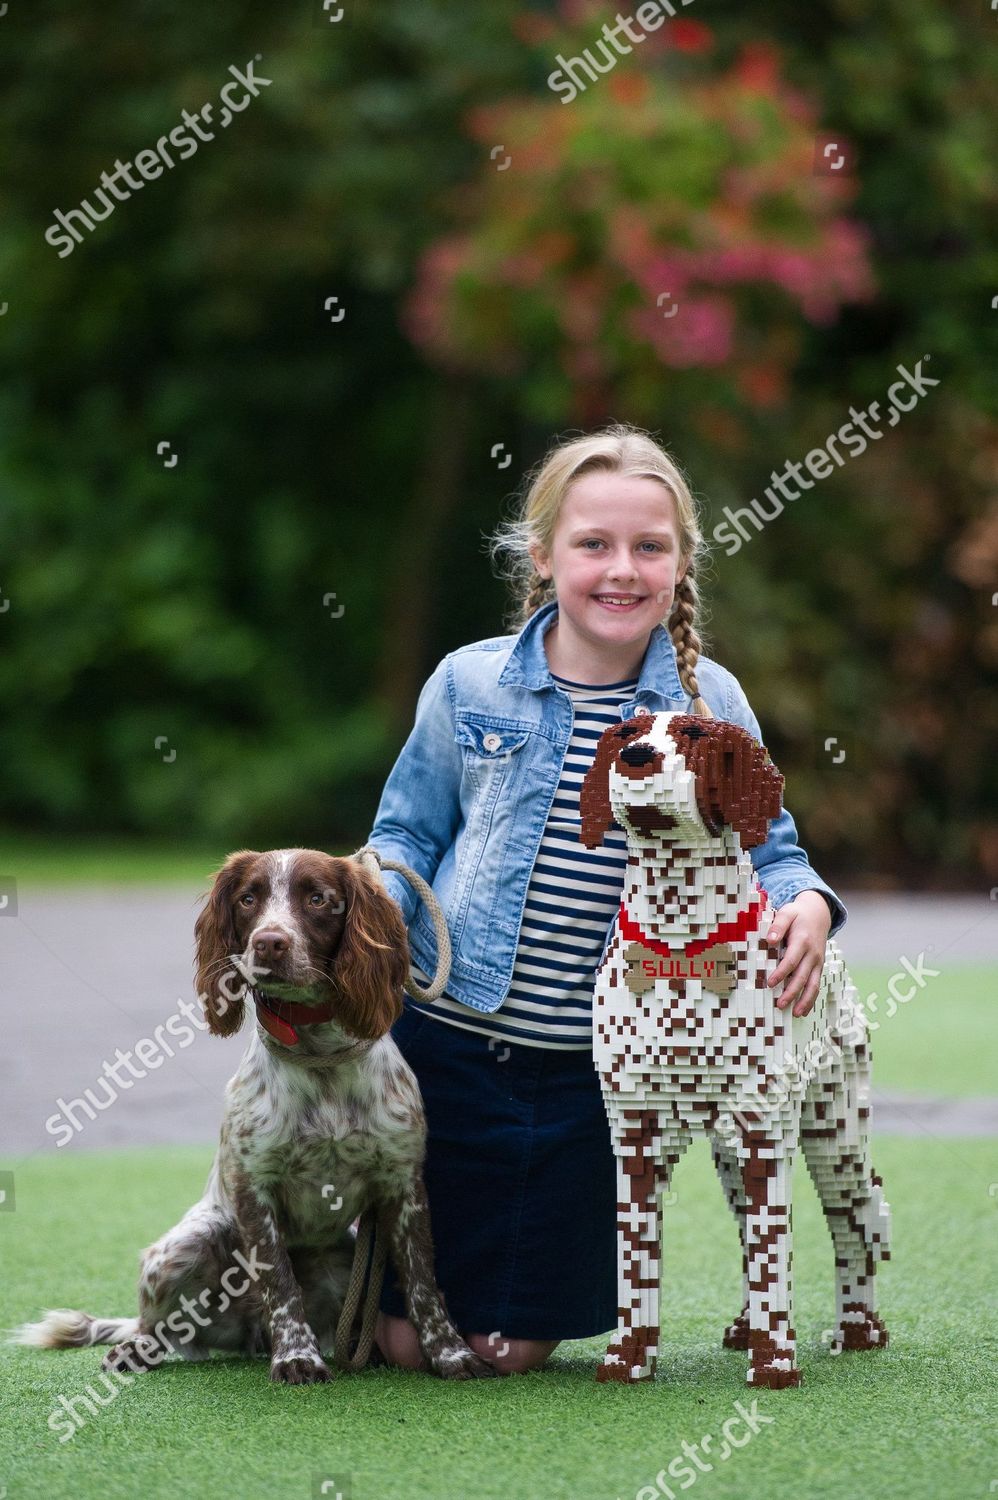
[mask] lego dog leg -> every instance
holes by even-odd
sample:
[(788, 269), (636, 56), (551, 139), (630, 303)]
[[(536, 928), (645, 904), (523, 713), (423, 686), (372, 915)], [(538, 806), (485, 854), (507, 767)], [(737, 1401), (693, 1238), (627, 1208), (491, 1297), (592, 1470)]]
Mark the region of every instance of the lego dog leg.
[(618, 1328), (597, 1371), (597, 1380), (630, 1383), (654, 1378), (660, 1331), (659, 1297), (660, 1263), (659, 1192), (668, 1185), (672, 1165), (690, 1139), (658, 1141), (660, 1126), (655, 1110), (624, 1109), (613, 1137), (617, 1159), (618, 1204)]
[(776, 1389), (800, 1385), (800, 1373), (795, 1364), (795, 1332), (792, 1325), (791, 1238), (792, 1145), (788, 1138), (768, 1135), (761, 1131), (746, 1131), (743, 1137), (743, 1181), (746, 1199), (745, 1224), (748, 1265), (750, 1366), (746, 1381), (752, 1386)]
[[(890, 1209), (883, 1194), (881, 1179), (873, 1173), (869, 1150), (868, 1109), (861, 1101), (869, 1095), (849, 1076), (856, 1065), (848, 1050), (837, 1070), (845, 1073), (830, 1109), (826, 1097), (806, 1099), (802, 1113), (802, 1133), (805, 1158), (819, 1195), (834, 1244), (836, 1268), (836, 1334), (832, 1352), (883, 1347), (889, 1342), (887, 1329), (876, 1313), (875, 1271), (878, 1261), (890, 1259)], [(828, 1117), (843, 1121), (845, 1126), (829, 1134)], [(860, 1072), (867, 1066), (865, 1055), (857, 1059)]]
[(712, 1156), (729, 1207), (737, 1223), (742, 1252), (743, 1284), (743, 1300), (741, 1313), (724, 1329), (723, 1348), (747, 1350), (749, 1346), (749, 1315), (748, 1260), (745, 1235), (745, 1197), (741, 1169), (736, 1151), (731, 1144), (715, 1136), (712, 1140)]

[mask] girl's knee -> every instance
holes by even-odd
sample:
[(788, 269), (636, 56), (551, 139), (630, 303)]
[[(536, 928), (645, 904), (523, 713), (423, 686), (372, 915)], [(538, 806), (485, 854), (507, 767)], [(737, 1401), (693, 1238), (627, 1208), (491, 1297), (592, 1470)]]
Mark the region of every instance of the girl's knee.
[(523, 1373), (543, 1366), (561, 1340), (500, 1339), (494, 1334), (466, 1334), (466, 1341), (473, 1351), (489, 1361), (503, 1374)]

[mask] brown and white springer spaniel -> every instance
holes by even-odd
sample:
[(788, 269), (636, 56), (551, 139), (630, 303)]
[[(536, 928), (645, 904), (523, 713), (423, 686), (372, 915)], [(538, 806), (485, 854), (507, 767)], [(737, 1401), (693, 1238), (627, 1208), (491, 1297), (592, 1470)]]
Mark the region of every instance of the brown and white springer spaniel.
[(227, 1086), (220, 1142), (204, 1194), (176, 1226), (142, 1253), (138, 1318), (97, 1318), (63, 1308), (19, 1329), (18, 1341), (52, 1348), (114, 1343), (102, 1366), (110, 1371), (140, 1370), (162, 1362), (164, 1342), (188, 1359), (205, 1359), (211, 1350), (270, 1354), (270, 1379), (297, 1384), (330, 1379), (321, 1353), (332, 1350), (354, 1251), (353, 1221), (372, 1205), (398, 1272), (428, 1368), (443, 1378), (494, 1376), (498, 1371), (469, 1348), (447, 1316), (434, 1276), (431, 1231), (422, 1173), (426, 1126), (417, 1082), (390, 1035), (409, 970), (407, 935), (397, 906), (360, 861), (306, 849), (234, 852), (218, 872), (195, 927), (197, 987), (211, 1032), (221, 1037), (239, 1032), (249, 996), (256, 1005), (256, 1024), (238, 1070)]

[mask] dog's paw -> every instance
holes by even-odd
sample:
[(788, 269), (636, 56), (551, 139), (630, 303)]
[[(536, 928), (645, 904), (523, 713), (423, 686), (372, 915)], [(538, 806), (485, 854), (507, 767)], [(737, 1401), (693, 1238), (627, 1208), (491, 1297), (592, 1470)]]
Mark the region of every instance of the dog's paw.
[(619, 1383), (634, 1384), (654, 1379), (654, 1370), (646, 1366), (629, 1366), (621, 1362), (605, 1360), (597, 1367), (596, 1374), (597, 1383)]
[(458, 1344), (441, 1350), (428, 1357), (428, 1362), (433, 1373), (443, 1379), (461, 1380), (475, 1378), (495, 1378), (501, 1373), (495, 1367), (464, 1344)]
[(749, 1322), (747, 1317), (744, 1313), (739, 1316), (725, 1329), (722, 1342), (723, 1348), (743, 1351), (749, 1349)]
[(834, 1352), (858, 1351), (885, 1347), (888, 1342), (888, 1332), (881, 1319), (874, 1314), (868, 1313), (862, 1319), (855, 1321), (846, 1318), (837, 1331)]
[(653, 1339), (653, 1329), (637, 1329), (616, 1337), (612, 1340), (596, 1372), (597, 1382), (637, 1383), (641, 1381), (654, 1379), (657, 1359), (657, 1341)]
[(801, 1380), (801, 1370), (795, 1366), (790, 1366), (783, 1360), (773, 1364), (754, 1366), (749, 1369), (747, 1376), (747, 1384), (755, 1388), (771, 1389), (775, 1390), (800, 1386)]
[[(165, 1353), (153, 1338), (139, 1335), (134, 1338), (125, 1340), (113, 1346), (104, 1356), (101, 1363), (102, 1370), (116, 1374), (129, 1374), (144, 1373), (162, 1363)], [(154, 1353), (159, 1353), (157, 1358), (152, 1357)]]
[(273, 1358), (270, 1369), (270, 1379), (275, 1382), (293, 1384), (302, 1384), (326, 1382), (332, 1378), (330, 1370), (319, 1356), (311, 1355)]

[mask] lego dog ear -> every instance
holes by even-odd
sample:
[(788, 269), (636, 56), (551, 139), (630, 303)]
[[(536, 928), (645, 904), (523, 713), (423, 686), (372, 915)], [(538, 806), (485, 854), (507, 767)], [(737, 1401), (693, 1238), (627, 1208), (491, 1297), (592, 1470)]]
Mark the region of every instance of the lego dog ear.
[(727, 825), (739, 835), (742, 848), (748, 850), (765, 842), (770, 821), (780, 814), (784, 781), (765, 749), (743, 726), (720, 720), (707, 720), (692, 716), (682, 716), (670, 720), (669, 730), (688, 768), (694, 772), (698, 809), (707, 831), (716, 836)]
[(203, 1006), (210, 1034), (224, 1036), (239, 1031), (244, 1017), (246, 982), (231, 963), (230, 956), (239, 945), (231, 909), (237, 889), (252, 861), (260, 857), (256, 851), (243, 850), (231, 854), (215, 875), (212, 888), (195, 923), (196, 948), (195, 953), (196, 989)]
[(652, 717), (646, 716), (618, 722), (604, 730), (597, 745), (593, 761), (584, 779), (580, 792), (581, 842), (590, 849), (599, 847), (607, 830), (614, 821), (609, 796), (609, 771), (614, 760), (626, 743), (637, 735), (648, 733)]

